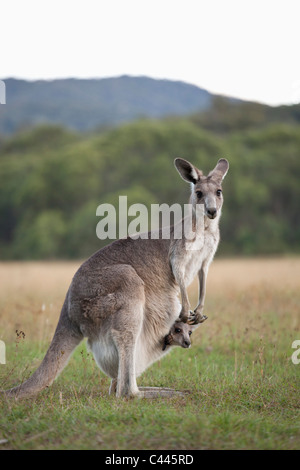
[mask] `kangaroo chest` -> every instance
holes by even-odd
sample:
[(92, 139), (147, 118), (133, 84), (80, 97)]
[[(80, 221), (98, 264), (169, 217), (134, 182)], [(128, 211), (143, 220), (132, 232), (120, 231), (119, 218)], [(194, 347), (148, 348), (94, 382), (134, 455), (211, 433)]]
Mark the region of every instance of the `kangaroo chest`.
[(208, 263), (209, 264), (212, 260), (216, 251), (219, 241), (219, 236), (218, 232), (213, 232), (206, 230), (195, 237), (194, 241), (186, 241), (186, 253), (183, 262), (183, 267), (185, 283), (186, 286), (190, 285), (193, 280), (204, 263)]

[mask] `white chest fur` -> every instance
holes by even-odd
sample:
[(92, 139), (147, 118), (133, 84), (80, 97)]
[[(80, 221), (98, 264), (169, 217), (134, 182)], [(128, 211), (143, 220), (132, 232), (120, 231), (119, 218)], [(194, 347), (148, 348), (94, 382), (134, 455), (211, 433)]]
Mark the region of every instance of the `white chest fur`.
[(209, 265), (213, 258), (219, 242), (219, 234), (218, 225), (211, 222), (208, 226), (197, 232), (192, 240), (181, 240), (184, 245), (184, 250), (179, 246), (174, 249), (172, 254), (171, 261), (173, 268), (174, 268), (176, 264), (176, 269), (181, 271), (185, 286), (189, 286), (204, 263)]

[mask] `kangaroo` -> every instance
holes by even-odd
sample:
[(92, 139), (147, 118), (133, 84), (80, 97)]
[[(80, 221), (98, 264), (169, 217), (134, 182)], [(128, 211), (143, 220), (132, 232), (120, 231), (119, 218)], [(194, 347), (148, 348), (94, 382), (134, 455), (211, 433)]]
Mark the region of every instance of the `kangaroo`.
[(165, 336), (162, 340), (163, 344), (162, 349), (164, 352), (168, 346), (179, 346), (183, 348), (189, 348), (191, 345), (190, 337), (192, 333), (192, 329), (196, 327), (188, 324), (189, 323), (185, 323), (178, 321), (176, 321), (171, 328), (169, 334)]
[[(189, 325), (188, 323), (184, 323), (178, 320), (177, 319), (172, 326), (168, 334), (162, 338), (160, 340), (157, 344), (158, 349), (164, 351), (164, 355), (170, 352), (174, 346), (179, 346), (183, 348), (190, 348), (191, 344), (190, 337), (194, 329), (200, 325)], [(161, 395), (168, 393), (180, 394), (182, 393), (169, 388), (165, 388), (160, 387), (159, 391)], [(109, 394), (112, 394), (116, 392), (117, 383), (117, 379), (112, 379), (109, 391)], [(152, 392), (157, 390), (157, 387), (140, 387), (139, 390)], [(163, 356), (161, 354), (160, 358)]]
[[(219, 222), (223, 200), (221, 184), (228, 170), (229, 166), (227, 159), (220, 159), (214, 169), (206, 176), (189, 161), (177, 157), (174, 162), (177, 170), (182, 178), (191, 185), (190, 203), (192, 207), (191, 214), (187, 216), (195, 230), (194, 240), (178, 239), (174, 236), (175, 225), (171, 227), (169, 239), (152, 237), (150, 232), (148, 239), (140, 237), (129, 237), (116, 240), (98, 251), (82, 264), (74, 276), (66, 296), (52, 341), (42, 363), (28, 380), (16, 387), (6, 391), (6, 395), (18, 398), (31, 396), (52, 384), (57, 375), (62, 371), (76, 346), (86, 337), (96, 362), (103, 372), (114, 380), (110, 390), (115, 392), (117, 397), (154, 396), (154, 390), (140, 390), (135, 379), (148, 367), (165, 353), (160, 342), (169, 332), (176, 319), (191, 325), (197, 325), (207, 319), (203, 313), (207, 272), (216, 251), (219, 241)], [(199, 299), (195, 311), (191, 311), (186, 289), (198, 273), (199, 283)], [(204, 207), (204, 220), (202, 224), (197, 223), (196, 212), (199, 205)], [(181, 296), (181, 305), (178, 296), (179, 292)]]

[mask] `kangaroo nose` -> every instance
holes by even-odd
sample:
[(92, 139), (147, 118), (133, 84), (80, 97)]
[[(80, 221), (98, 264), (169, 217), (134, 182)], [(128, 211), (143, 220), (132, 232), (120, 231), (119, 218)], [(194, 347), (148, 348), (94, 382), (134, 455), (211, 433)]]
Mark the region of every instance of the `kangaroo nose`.
[(216, 208), (209, 208), (208, 210), (207, 208), (207, 213), (208, 217), (212, 219), (216, 217), (216, 212), (217, 212)]
[(184, 343), (185, 347), (189, 347), (191, 345), (190, 341), (184, 341)]

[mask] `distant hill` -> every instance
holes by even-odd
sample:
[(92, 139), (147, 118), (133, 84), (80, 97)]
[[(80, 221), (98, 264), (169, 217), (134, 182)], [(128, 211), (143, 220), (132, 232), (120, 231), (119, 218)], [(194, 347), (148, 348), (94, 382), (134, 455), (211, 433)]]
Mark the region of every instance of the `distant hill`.
[(155, 118), (160, 118), (171, 115), (185, 115), (210, 109), (213, 96), (207, 91), (192, 85), (177, 81), (163, 80), (157, 80), (146, 77), (136, 77), (122, 76), (116, 78), (94, 79), (69, 79), (29, 81), (14, 79), (5, 79), (6, 91), (6, 104), (0, 106), (0, 134), (10, 134), (26, 128), (47, 123), (60, 125), (79, 131), (87, 131), (102, 127), (112, 126), (133, 120), (140, 117)]

